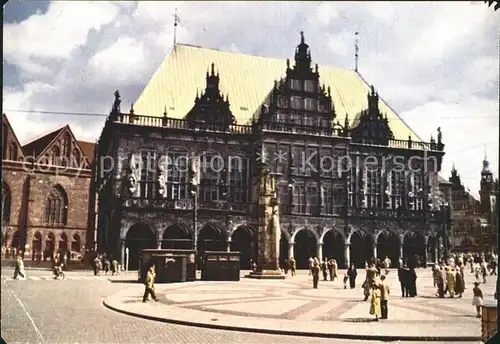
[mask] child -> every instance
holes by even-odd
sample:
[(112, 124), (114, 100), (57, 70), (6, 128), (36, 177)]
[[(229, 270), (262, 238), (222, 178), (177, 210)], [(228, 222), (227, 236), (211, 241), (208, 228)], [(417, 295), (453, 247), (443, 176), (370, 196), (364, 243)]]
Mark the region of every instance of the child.
[(482, 317), (481, 316), (481, 307), (483, 303), (483, 295), (482, 291), (479, 286), (480, 284), (478, 281), (474, 282), (473, 295), (472, 305), (476, 307), (477, 315), (478, 318)]
[(347, 273), (345, 273), (343, 279), (344, 289), (347, 289), (347, 283), (349, 279)]

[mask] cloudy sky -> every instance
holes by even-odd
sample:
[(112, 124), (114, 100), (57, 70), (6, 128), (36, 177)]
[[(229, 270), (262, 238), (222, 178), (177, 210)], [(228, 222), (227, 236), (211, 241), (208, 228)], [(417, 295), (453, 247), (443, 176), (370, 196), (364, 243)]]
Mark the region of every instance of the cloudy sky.
[(328, 2), (222, 2), (75, 2), (11, 1), (5, 6), (4, 36), (3, 106), (22, 144), (41, 133), (68, 123), (79, 139), (93, 141), (98, 137), (105, 117), (76, 116), (18, 112), (25, 111), (77, 112), (107, 114), (112, 106), (114, 89), (119, 89), (125, 104), (135, 101), (154, 72), (173, 46), (173, 15), (176, 7), (181, 21), (178, 33), (178, 42), (284, 59), (293, 56), (294, 47), (298, 44), (300, 30), (304, 30), (315, 63), (351, 69), (354, 65), (354, 32), (360, 31), (360, 73), (379, 89), (379, 93), (409, 124), (427, 142), (431, 134), (435, 135), (437, 127), (442, 127), (446, 153), (442, 174), (447, 178), (453, 162), (472, 193), (477, 194), (482, 160), (486, 149), (494, 173), (498, 173), (499, 90), (498, 27), (499, 14), (480, 1), (440, 3)]

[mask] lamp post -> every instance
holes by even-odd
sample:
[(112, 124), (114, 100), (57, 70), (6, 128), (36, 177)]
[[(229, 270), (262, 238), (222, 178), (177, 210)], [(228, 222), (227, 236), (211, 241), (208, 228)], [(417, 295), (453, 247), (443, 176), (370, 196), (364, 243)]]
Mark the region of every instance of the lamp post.
[(198, 210), (198, 201), (199, 181), (200, 177), (199, 168), (199, 160), (194, 157), (191, 159), (190, 170), (190, 182), (189, 186), (191, 195), (193, 198), (193, 219), (192, 217), (193, 225), (194, 241), (193, 246), (196, 256), (198, 256), (198, 228), (197, 224)]
[(443, 202), (440, 204), (440, 208), (442, 216), (443, 226), (442, 225), (443, 236), (444, 256), (445, 262), (447, 262), (448, 258), (448, 249), (449, 251), (448, 242), (448, 220), (450, 208), (448, 202)]

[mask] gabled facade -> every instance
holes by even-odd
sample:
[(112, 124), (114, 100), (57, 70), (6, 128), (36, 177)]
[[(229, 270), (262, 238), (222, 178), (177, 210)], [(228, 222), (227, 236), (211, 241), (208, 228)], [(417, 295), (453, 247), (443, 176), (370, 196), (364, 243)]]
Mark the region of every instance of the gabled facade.
[[(238, 54), (239, 64), (231, 64), (226, 52), (196, 52), (200, 62), (209, 56), (223, 64), (207, 62), (198, 76), (193, 76), (190, 67), (182, 69), (186, 76), (173, 93), (177, 98), (164, 100), (165, 108), (162, 118), (155, 113), (121, 113), (119, 93), (98, 143), (98, 157), (110, 157), (108, 163), (98, 166), (100, 250), (120, 254), (124, 263), (128, 247), (130, 264), (137, 265), (141, 248), (191, 248), (196, 243), (200, 254), (204, 250), (237, 250), (241, 252), (241, 267), (248, 267), (248, 261), (256, 256), (256, 235), (260, 219), (258, 194), (260, 164), (265, 163), (278, 177), (277, 193), (279, 200), (281, 237), (280, 258), (281, 262), (295, 256), (299, 269), (305, 267), (310, 256), (335, 258), (342, 267), (352, 262), (360, 266), (373, 257), (390, 257), (395, 265), (400, 256), (414, 263), (439, 260), (437, 240), (443, 233), (438, 210), (434, 203), (440, 199), (438, 175), (445, 149), (439, 128), (437, 141), (421, 142), (379, 97), (374, 88), (363, 84), (354, 91), (352, 85), (364, 81), (354, 72), (335, 72), (338, 77), (335, 89), (323, 84), (322, 79), (333, 82), (332, 68), (325, 69), (325, 79), (321, 67), (312, 64), (310, 49), (301, 33), (301, 40), (295, 51), (294, 61), (283, 63), (282, 70), (266, 75), (267, 68), (276, 64), (263, 58)], [(178, 74), (180, 47), (176, 47), (167, 60), (171, 69), (156, 73), (137, 103), (142, 110), (155, 107), (171, 82), (166, 76)], [(197, 217), (189, 186), (191, 165), (200, 167)], [(266, 81), (257, 90), (255, 77), (247, 77), (250, 66), (262, 66), (262, 71), (254, 70)], [(197, 85), (204, 79), (204, 92), (193, 99)], [(245, 92), (253, 105), (249, 108), (242, 106)], [(166, 112), (173, 107), (174, 119)], [(165, 90), (158, 88), (159, 83), (166, 85)], [(270, 75), (277, 76), (268, 85)], [(245, 107), (254, 117), (245, 115)], [(360, 93), (362, 98), (350, 99)], [(222, 89), (232, 102), (222, 95)], [(186, 109), (182, 116), (178, 109)]]
[(94, 207), (91, 189), (92, 172), (89, 159), (81, 146), (83, 144), (88, 151), (91, 143), (77, 141), (68, 125), (42, 136), (23, 146), (20, 145), (8, 121), (7, 116), (3, 115), (3, 127), (7, 137), (3, 147), (18, 147), (17, 159), (7, 151), (2, 160), (3, 169), (2, 174), (3, 204), (2, 225), (2, 245), (6, 247), (7, 256), (13, 258), (14, 253), (23, 252), (24, 259), (49, 259), (57, 252), (72, 251), (73, 256), (82, 255), (89, 246), (88, 239), (93, 239), (93, 229)]
[(466, 251), (473, 252), (488, 251), (495, 248), (498, 229), (496, 221), (497, 213), (495, 182), (492, 174), (489, 168), (489, 162), (485, 156), (481, 172), (480, 191), (480, 200), (475, 199), (462, 183), (458, 172), (453, 166), (449, 180), (451, 184), (451, 191), (453, 203), (453, 219), (454, 249), (458, 251)]

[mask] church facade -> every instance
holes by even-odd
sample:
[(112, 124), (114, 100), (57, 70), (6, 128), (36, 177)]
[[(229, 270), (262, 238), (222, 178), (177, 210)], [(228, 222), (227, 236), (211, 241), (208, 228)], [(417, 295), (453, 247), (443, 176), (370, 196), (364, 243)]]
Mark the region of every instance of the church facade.
[[(264, 162), (278, 180), (279, 220), (281, 233), (280, 262), (295, 257), (299, 269), (306, 267), (309, 257), (335, 258), (341, 267), (353, 264), (361, 268), (372, 257), (384, 258), (388, 256), (395, 264), (399, 258), (417, 258), (422, 262), (439, 260), (439, 238), (447, 238), (442, 194), (439, 190), (438, 174), (444, 153), (441, 130), (428, 142), (421, 141), (380, 98), (374, 87), (367, 84), (357, 72), (325, 68), (324, 72), (316, 65), (312, 65), (310, 50), (302, 35), (292, 64), (289, 60), (277, 67), (274, 61), (237, 54), (241, 60), (231, 70), (228, 52), (208, 51), (202, 48), (176, 46), (166, 65), (171, 79), (179, 82), (171, 91), (165, 82), (154, 84), (161, 72), (157, 72), (139, 100), (128, 112), (120, 110), (119, 92), (98, 143), (99, 250), (120, 255), (123, 264), (128, 257), (130, 268), (137, 267), (139, 251), (143, 248), (197, 248), (200, 253), (207, 250), (241, 251), (241, 267), (248, 268), (257, 251), (259, 167)], [(263, 78), (272, 74), (266, 68), (279, 68), (276, 79), (258, 87), (251, 86), (256, 77), (249, 72), (253, 59)], [(179, 68), (181, 56), (184, 64), (193, 55), (200, 61), (213, 60), (204, 67), (208, 72), (194, 76), (191, 69)], [(179, 73), (177, 69), (181, 69), (186, 83), (204, 78), (203, 93), (182, 83), (171, 73)], [(162, 115), (152, 109), (159, 99), (166, 99)], [(166, 94), (181, 93), (168, 101)]]
[(86, 249), (93, 247), (94, 237), (93, 232), (95, 215), (92, 176), (92, 169), (94, 154), (94, 144), (76, 139), (68, 125), (59, 128), (24, 145), (20, 143), (5, 113), (2, 117), (2, 248), (6, 258), (12, 258), (21, 253), (24, 259), (38, 259), (49, 260), (58, 252), (70, 252), (72, 259), (81, 259)]

